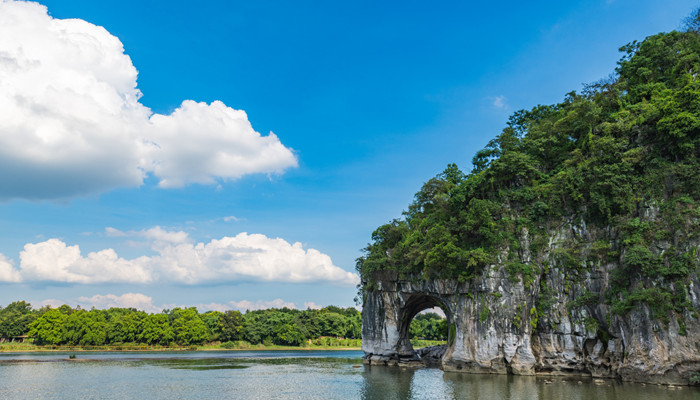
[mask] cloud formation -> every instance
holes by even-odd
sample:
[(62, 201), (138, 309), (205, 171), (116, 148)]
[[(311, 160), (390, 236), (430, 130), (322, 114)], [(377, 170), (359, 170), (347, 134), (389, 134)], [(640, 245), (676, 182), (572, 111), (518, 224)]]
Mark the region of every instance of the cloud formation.
[(115, 282), (143, 283), (153, 281), (153, 275), (146, 264), (146, 256), (129, 261), (119, 257), (113, 249), (107, 249), (96, 252), (91, 252), (83, 257), (78, 245), (68, 246), (59, 239), (51, 239), (37, 244), (26, 244), (20, 254), (20, 273), (23, 281), (48, 281), (85, 284)]
[(163, 308), (154, 305), (152, 297), (139, 293), (126, 293), (119, 296), (113, 294), (99, 295), (95, 295), (91, 297), (78, 297), (77, 302), (84, 308), (89, 308), (94, 307), (100, 309), (106, 309), (114, 307), (119, 308), (134, 308), (138, 310), (142, 310), (147, 312), (154, 313), (160, 312)]
[(19, 271), (16, 270), (10, 260), (7, 259), (4, 255), (0, 254), (0, 282), (21, 282), (21, 277)]
[(297, 309), (295, 303), (285, 301), (279, 298), (270, 301), (266, 301), (260, 300), (253, 302), (247, 300), (237, 301), (233, 301), (229, 302), (229, 309), (236, 309), (242, 311), (251, 310), (249, 311), (266, 309), (273, 308), (284, 308)]
[(218, 101), (208, 104), (186, 100), (170, 115), (155, 114), (139, 102), (141, 94), (137, 87), (137, 71), (119, 40), (103, 28), (78, 19), (55, 19), (49, 16), (45, 7), (36, 3), (0, 0), (0, 171), (0, 199), (57, 199), (102, 192), (118, 187), (141, 185), (148, 174), (153, 174), (164, 188), (181, 187), (191, 183), (210, 184), (220, 180), (236, 179), (247, 174), (278, 173), (297, 165), (296, 157), (273, 133), (263, 136), (254, 131), (244, 111), (231, 109)]
[[(190, 306), (170, 304), (155, 305), (152, 297), (146, 295), (141, 293), (125, 293), (121, 295), (109, 294), (87, 297), (83, 296), (76, 299), (70, 300), (47, 299), (39, 301), (31, 301), (34, 307), (50, 306), (56, 308), (64, 304), (74, 307), (79, 306), (84, 309), (89, 309), (93, 307), (100, 309), (107, 309), (112, 307), (123, 308), (133, 308), (151, 313), (156, 313), (160, 312), (164, 309), (171, 309), (176, 307), (185, 308)], [(260, 300), (252, 301), (248, 300), (232, 301), (224, 304), (211, 302), (206, 304), (198, 304), (194, 306), (201, 312), (212, 311), (218, 311), (223, 312), (229, 310), (249, 311), (273, 308), (284, 308), (297, 309), (297, 304), (279, 298), (272, 300)], [(323, 307), (321, 307), (312, 302), (304, 302), (304, 308), (319, 309)]]
[(334, 265), (330, 257), (314, 249), (305, 250), (299, 241), (292, 244), (280, 238), (270, 238), (260, 234), (241, 233), (235, 236), (212, 240), (207, 243), (195, 243), (184, 231), (168, 231), (158, 226), (142, 231), (122, 232), (113, 228), (107, 228), (106, 232), (111, 236), (122, 237), (137, 237), (149, 244), (155, 255), (126, 259), (119, 257), (112, 248), (82, 255), (78, 245), (70, 246), (56, 238), (33, 244), (26, 244), (20, 254), (19, 268), (15, 269), (5, 257), (0, 254), (0, 282), (33, 281), (89, 284), (102, 283), (137, 283), (146, 284), (165, 281), (190, 285), (242, 281), (285, 282), (300, 283), (321, 281), (344, 286), (356, 285), (359, 280), (357, 274), (348, 272)]

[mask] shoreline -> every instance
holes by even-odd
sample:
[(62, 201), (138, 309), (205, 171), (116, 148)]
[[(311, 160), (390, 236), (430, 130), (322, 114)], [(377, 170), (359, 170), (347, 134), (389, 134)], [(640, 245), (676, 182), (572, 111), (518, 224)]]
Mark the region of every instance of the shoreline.
[(0, 348), (0, 354), (7, 353), (50, 353), (73, 352), (87, 353), (96, 352), (176, 352), (207, 351), (213, 352), (228, 351), (240, 352), (241, 351), (344, 351), (361, 351), (361, 347), (337, 347), (339, 346), (327, 347), (322, 346), (316, 347), (275, 346), (262, 347), (240, 348), (227, 349), (223, 348), (195, 347), (169, 348), (140, 348), (136, 349), (132, 348), (122, 349), (110, 347), (99, 348), (66, 347), (52, 348), (18, 349)]

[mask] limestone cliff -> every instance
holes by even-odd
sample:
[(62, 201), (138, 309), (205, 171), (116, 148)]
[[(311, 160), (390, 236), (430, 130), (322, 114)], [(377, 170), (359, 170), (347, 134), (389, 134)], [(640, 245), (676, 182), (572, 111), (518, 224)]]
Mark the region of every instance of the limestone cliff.
[(451, 324), (448, 347), (441, 362), (444, 369), (491, 373), (577, 373), (636, 381), (676, 383), (700, 382), (700, 61), (700, 32), (694, 28), (681, 32), (660, 33), (621, 47), (623, 54), (612, 77), (585, 87), (581, 93), (569, 92), (560, 103), (515, 111), (500, 134), (474, 155), (468, 174), (453, 164), (424, 184), (402, 217), (377, 228), (356, 267), (362, 278), (364, 348), (369, 363), (408, 361), (418, 362), (408, 341), (408, 326), (415, 313), (432, 305), (442, 306)]
[[(514, 279), (503, 261), (490, 265), (477, 277), (465, 283), (445, 279), (399, 278), (397, 273), (380, 273), (374, 290), (366, 291), (363, 312), (363, 348), (368, 364), (394, 364), (417, 361), (407, 335), (408, 325), (417, 312), (429, 307), (438, 306), (444, 310), (451, 325), (447, 348), (441, 363), (444, 370), (480, 373), (547, 374), (577, 374), (644, 382), (676, 384), (689, 384), (692, 375), (700, 370), (700, 323), (697, 312), (700, 308), (700, 280), (695, 272), (688, 284), (688, 295), (691, 305), (676, 318), (666, 319), (654, 317), (649, 305), (643, 302), (636, 303), (627, 313), (617, 313), (597, 297), (609, 289), (611, 274), (618, 267), (615, 261), (592, 263), (574, 276), (568, 266), (562, 266), (559, 254), (564, 249), (563, 245), (577, 239), (584, 251), (600, 240), (599, 235), (609, 237), (610, 232), (598, 232), (568, 222), (551, 232), (548, 248), (536, 260), (526, 251), (520, 254), (521, 260), (538, 265), (541, 272), (530, 280)], [(528, 231), (523, 229), (520, 236), (521, 242), (528, 242)], [(658, 243), (660, 252), (671, 244)], [(685, 244), (697, 250), (698, 242)], [(509, 255), (505, 252), (500, 258), (507, 260)]]

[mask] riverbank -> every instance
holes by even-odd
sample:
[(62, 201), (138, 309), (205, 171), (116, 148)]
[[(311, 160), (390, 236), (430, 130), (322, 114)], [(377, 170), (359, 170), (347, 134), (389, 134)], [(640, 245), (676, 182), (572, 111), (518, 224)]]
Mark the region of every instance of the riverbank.
[(361, 350), (361, 347), (321, 346), (313, 346), (303, 347), (297, 346), (259, 345), (244, 347), (225, 348), (218, 345), (182, 346), (75, 346), (40, 346), (34, 345), (14, 346), (4, 346), (0, 345), (0, 353), (21, 352), (25, 352), (29, 353), (36, 352), (171, 352), (194, 351), (256, 351), (295, 350), (299, 351), (338, 350)]
[[(361, 350), (361, 342), (354, 341), (353, 345), (323, 345), (307, 344), (303, 346), (290, 346), (258, 344), (254, 345), (246, 342), (232, 342), (185, 346), (169, 346), (133, 344), (100, 346), (62, 346), (58, 345), (42, 346), (29, 343), (6, 343), (0, 344), (0, 353), (17, 352), (129, 352), (171, 352), (194, 351), (291, 351), (308, 351)], [(446, 343), (443, 341), (414, 340), (413, 344), (415, 349)]]

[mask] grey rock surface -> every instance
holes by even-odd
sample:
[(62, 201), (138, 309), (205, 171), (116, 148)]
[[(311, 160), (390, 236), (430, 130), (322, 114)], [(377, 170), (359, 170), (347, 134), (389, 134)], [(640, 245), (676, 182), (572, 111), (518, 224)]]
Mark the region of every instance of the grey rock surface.
[[(700, 371), (700, 280), (696, 271), (692, 275), (687, 289), (691, 307), (681, 315), (664, 322), (654, 318), (647, 305), (640, 303), (625, 315), (613, 313), (602, 296), (610, 285), (611, 273), (617, 265), (613, 262), (590, 262), (573, 273), (558, 261), (557, 252), (563, 242), (576, 238), (583, 249), (604, 235), (569, 222), (551, 233), (547, 250), (536, 256), (521, 250), (520, 261), (536, 266), (537, 275), (529, 281), (510, 277), (503, 262), (487, 266), (478, 277), (464, 283), (448, 280), (401, 277), (386, 271), (377, 277), (376, 288), (365, 292), (363, 311), (362, 345), (367, 365), (396, 365), (436, 356), (436, 352), (415, 353), (407, 336), (410, 322), (417, 313), (427, 308), (438, 306), (444, 311), (450, 324), (448, 342), (438, 362), (445, 371), (530, 375), (537, 374), (575, 374), (632, 381), (671, 384), (689, 384), (691, 375)], [(599, 299), (583, 305), (574, 302), (585, 295), (599, 294)], [(526, 229), (520, 234), (521, 248), (529, 249), (529, 236)], [(700, 250), (699, 243), (688, 243), (686, 247)], [(500, 259), (507, 260), (507, 252)]]

